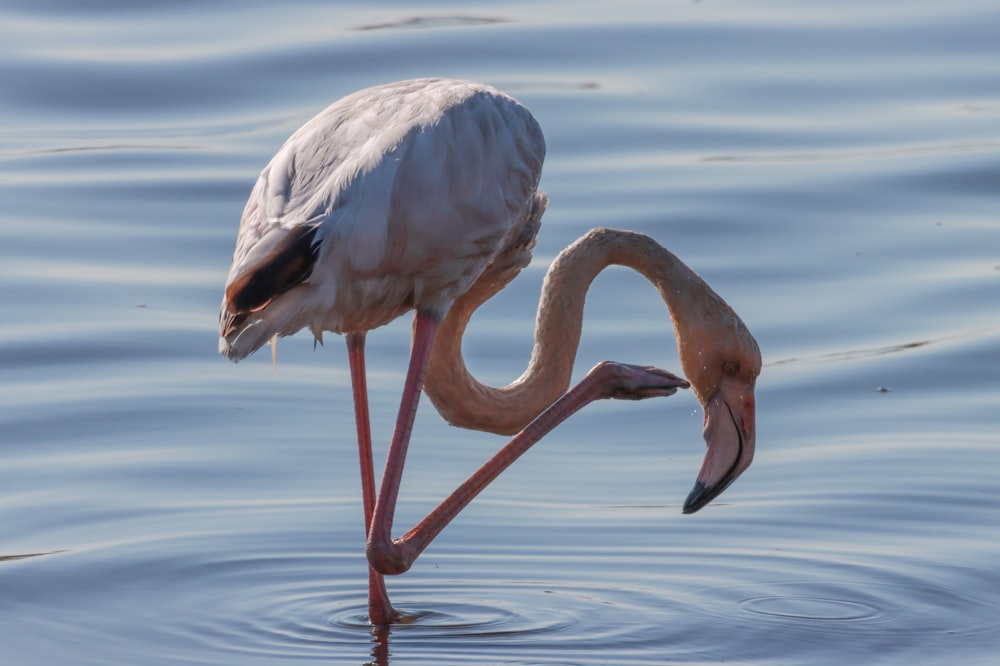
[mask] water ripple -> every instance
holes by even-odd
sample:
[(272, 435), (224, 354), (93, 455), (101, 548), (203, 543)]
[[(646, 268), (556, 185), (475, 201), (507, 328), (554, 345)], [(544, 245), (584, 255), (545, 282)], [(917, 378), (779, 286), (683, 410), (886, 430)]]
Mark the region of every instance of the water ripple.
[(810, 597), (782, 596), (762, 596), (748, 598), (741, 603), (746, 610), (764, 615), (811, 620), (839, 621), (869, 619), (879, 614), (878, 607), (864, 603), (840, 599), (829, 599)]
[[(710, 647), (722, 654), (738, 654), (752, 644), (755, 659), (777, 664), (807, 645), (836, 647), (846, 641), (862, 652), (894, 645), (939, 647), (958, 637), (991, 636), (1000, 630), (1000, 604), (975, 596), (975, 580), (958, 580), (954, 586), (928, 580), (915, 565), (888, 574), (881, 564), (843, 563), (833, 555), (718, 552), (653, 551), (633, 556), (597, 557), (561, 556), (575, 579), (525, 580), (499, 573), (504, 562), (480, 555), (461, 576), (442, 580), (426, 573), (389, 579), (390, 591), (405, 620), (385, 631), (372, 630), (367, 621), (363, 576), (355, 570), (356, 560), (315, 554), (242, 558), (197, 565), (174, 578), (175, 592), (183, 598), (178, 604), (189, 611), (169, 630), (185, 643), (218, 652), (245, 656), (325, 659), (347, 652), (385, 664), (381, 651), (398, 650), (415, 659), (434, 657), (444, 663), (470, 655), (503, 655), (504, 659), (543, 663), (546, 656), (592, 664), (619, 654), (616, 663), (649, 663), (649, 658), (692, 659)], [(700, 570), (711, 573), (703, 579), (684, 573)], [(761, 582), (764, 570), (771, 570), (770, 582)], [(760, 641), (763, 632), (776, 638)]]
[[(521, 3), (499, 16), (482, 7), (360, 2), (130, 3), (119, 0), (11, 0), (0, 11), (6, 27), (0, 138), (0, 286), (5, 314), (0, 329), (0, 662), (5, 666), (124, 664), (399, 664), (751, 665), (994, 664), (1000, 639), (998, 446), (997, 198), (1000, 116), (996, 2), (850, 3)], [(595, 405), (563, 426), (456, 521), (406, 575), (388, 580), (389, 593), (407, 620), (382, 632), (368, 626), (353, 414), (343, 348), (313, 354), (311, 340), (288, 340), (277, 375), (266, 358), (231, 369), (216, 356), (216, 313), (240, 213), (258, 172), (293, 129), (338, 96), (377, 83), (431, 74), (485, 79), (523, 100), (542, 122), (549, 151), (543, 184), (553, 200), (531, 271), (486, 308), (465, 350), (478, 373), (502, 382), (530, 351), (531, 313), (547, 261), (588, 227), (608, 224), (645, 231), (676, 251), (746, 318), (769, 361), (758, 387), (758, 454), (753, 467), (720, 503), (692, 519), (665, 505), (698, 465), (700, 414), (691, 395), (660, 404)], [(577, 371), (610, 356), (671, 366), (676, 359), (656, 295), (629, 271), (607, 271), (591, 290)], [(447, 426), (424, 404), (406, 474), (407, 509), (441, 495), (485, 458), (472, 437)], [(407, 356), (408, 320), (371, 339), (373, 426), (388, 442)]]
[(388, 22), (358, 26), (355, 30), (362, 31), (401, 29), (415, 29), (453, 27), (461, 27), (507, 23), (510, 20), (498, 17), (463, 15), (450, 15), (448, 16), (417, 16)]
[[(655, 592), (589, 583), (559, 584), (539, 581), (455, 579), (443, 582), (410, 582), (405, 578), (389, 580), (396, 605), (405, 618), (380, 638), (422, 650), (465, 653), (492, 650), (501, 640), (505, 648), (536, 649), (563, 649), (588, 643), (592, 645), (642, 646), (669, 599)], [(292, 657), (329, 655), (330, 648), (364, 647), (373, 633), (367, 622), (366, 594), (360, 573), (348, 583), (331, 584), (329, 558), (293, 556), (251, 559), (203, 567), (203, 575), (189, 578), (189, 593), (212, 589), (211, 598), (189, 600), (184, 606), (203, 609), (202, 614), (188, 615), (184, 638), (224, 652)], [(222, 587), (230, 591), (221, 605), (217, 593)]]

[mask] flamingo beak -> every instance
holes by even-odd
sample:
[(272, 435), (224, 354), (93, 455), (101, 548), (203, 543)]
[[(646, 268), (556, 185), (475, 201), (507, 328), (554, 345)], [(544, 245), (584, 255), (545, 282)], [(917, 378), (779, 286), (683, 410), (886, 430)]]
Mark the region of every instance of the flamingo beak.
[(705, 405), (705, 422), (703, 434), (707, 445), (707, 451), (695, 485), (684, 503), (683, 514), (689, 514), (698, 511), (717, 497), (749, 467), (753, 459), (755, 444), (755, 412), (753, 387), (740, 379), (726, 377)]

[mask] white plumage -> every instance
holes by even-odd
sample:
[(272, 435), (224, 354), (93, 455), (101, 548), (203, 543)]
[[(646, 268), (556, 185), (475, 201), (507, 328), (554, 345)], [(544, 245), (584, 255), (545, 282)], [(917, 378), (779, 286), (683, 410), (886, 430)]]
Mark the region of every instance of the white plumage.
[(480, 83), (442, 79), (418, 79), (364, 89), (337, 101), (296, 131), (262, 171), (244, 210), (222, 308), (220, 352), (234, 361), (247, 357), (274, 335), (290, 335), (307, 326), (319, 338), (325, 330), (341, 333), (376, 328), (414, 308), (444, 315), (456, 297), (466, 290), (519, 229), (536, 198), (545, 150), (543, 135), (532, 115), (512, 97)]

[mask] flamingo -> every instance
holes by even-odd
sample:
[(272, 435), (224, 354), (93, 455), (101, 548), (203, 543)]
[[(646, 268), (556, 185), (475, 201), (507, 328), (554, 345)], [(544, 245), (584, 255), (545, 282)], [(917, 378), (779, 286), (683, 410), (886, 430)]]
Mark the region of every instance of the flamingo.
[[(405, 572), (439, 532), (494, 478), (555, 426), (592, 401), (605, 398), (638, 399), (670, 395), (682, 388), (691, 388), (704, 409), (707, 453), (682, 511), (692, 514), (715, 498), (751, 464), (755, 448), (754, 387), (762, 364), (756, 342), (737, 314), (691, 269), (647, 235), (609, 229), (594, 229), (560, 253), (547, 272), (537, 314), (535, 344), (526, 372), (505, 388), (486, 387), (469, 375), (461, 355), (461, 339), (473, 311), (511, 281), (530, 259), (548, 197), (538, 189), (545, 149), (542, 131), (530, 112), (513, 98), (487, 85), (466, 81), (427, 78), (393, 83), (358, 91), (332, 104), (293, 134), (262, 171), (243, 212), (220, 314), (220, 353), (239, 362), (277, 336), (286, 336), (308, 327), (319, 342), (326, 330), (344, 335), (348, 351), (359, 453), (368, 569), (368, 616), (372, 625), (388, 625), (401, 619), (386, 591), (384, 576)], [(581, 330), (584, 295), (595, 276), (613, 263), (638, 270), (657, 288), (669, 311), (686, 380), (656, 368), (604, 361), (568, 388)], [(414, 418), (422, 389), (449, 423), (515, 436), (423, 520), (400, 538), (392, 538), (395, 507)], [(380, 486), (376, 493), (365, 369), (365, 334), (410, 311), (414, 312), (410, 360)]]

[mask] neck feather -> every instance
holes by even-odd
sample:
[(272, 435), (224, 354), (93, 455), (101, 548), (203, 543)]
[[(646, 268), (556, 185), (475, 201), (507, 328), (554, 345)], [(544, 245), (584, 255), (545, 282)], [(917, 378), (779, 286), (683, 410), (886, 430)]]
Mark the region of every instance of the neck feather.
[(461, 351), (461, 340), (469, 320), (476, 309), (504, 286), (508, 280), (481, 280), (454, 304), (436, 333), (424, 389), (443, 417), (453, 425), (503, 434), (515, 434), (568, 390), (581, 333), (585, 297), (591, 283), (602, 270), (611, 265), (622, 265), (636, 270), (655, 286), (668, 308), (676, 333), (682, 365), (688, 365), (685, 359), (699, 356), (701, 351), (695, 348), (702, 333), (725, 320), (740, 328), (742, 324), (726, 303), (695, 273), (674, 255), (646, 235), (633, 232), (595, 228), (563, 250), (550, 267), (545, 277), (537, 313), (534, 346), (528, 366), (521, 376), (505, 387), (490, 387), (475, 379), (467, 370)]

